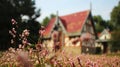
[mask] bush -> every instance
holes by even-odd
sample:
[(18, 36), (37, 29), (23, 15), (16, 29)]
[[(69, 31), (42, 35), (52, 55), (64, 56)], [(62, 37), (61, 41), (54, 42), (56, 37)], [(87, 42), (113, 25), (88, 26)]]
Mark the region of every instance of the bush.
[(96, 54), (101, 54), (101, 47), (96, 47)]

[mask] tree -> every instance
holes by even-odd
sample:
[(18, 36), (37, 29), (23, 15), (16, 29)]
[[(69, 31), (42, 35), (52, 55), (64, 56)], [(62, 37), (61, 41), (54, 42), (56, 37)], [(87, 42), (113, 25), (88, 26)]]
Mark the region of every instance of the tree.
[(53, 18), (57, 16), (55, 14), (51, 14), (50, 17), (51, 18)]
[(43, 20), (42, 25), (45, 26), (47, 25), (50, 20), (50, 18), (49, 17), (45, 17)]
[(112, 52), (116, 52), (120, 50), (120, 31), (118, 30), (114, 30), (112, 33), (111, 46), (111, 50)]
[(95, 22), (96, 31), (99, 32), (104, 31), (102, 30), (108, 27), (108, 23), (104, 20), (103, 19), (100, 15), (96, 15), (98, 16), (94, 16), (93, 19)]
[(111, 21), (110, 22), (113, 26), (112, 39), (112, 44), (111, 49), (112, 51), (116, 51), (120, 50), (120, 38), (119, 40), (120, 36), (120, 0), (118, 4), (118, 5), (114, 7), (111, 13)]
[(111, 13), (111, 22), (115, 29), (120, 29), (120, 1), (117, 6), (114, 7)]
[(45, 26), (49, 23), (50, 19), (54, 18), (55, 17), (57, 16), (55, 14), (51, 14), (50, 17), (49, 19), (49, 17), (45, 17), (43, 20), (42, 25)]
[[(21, 29), (19, 31), (23, 29), (22, 27), (24, 27), (20, 25), (24, 24), (24, 21), (22, 24), (22, 18), (21, 20), (22, 16), (27, 15), (30, 19), (35, 20), (35, 18), (37, 18), (39, 15), (35, 13), (35, 8), (34, 4), (35, 6), (35, 1), (33, 0), (0, 0), (0, 49), (4, 49), (10, 47), (11, 46), (10, 43), (10, 38), (11, 40), (9, 33), (8, 34), (9, 28), (10, 30), (12, 25), (11, 24), (11, 19), (14, 18), (18, 23)], [(32, 17), (34, 16), (35, 14), (35, 17)], [(34, 25), (34, 22), (33, 23)]]

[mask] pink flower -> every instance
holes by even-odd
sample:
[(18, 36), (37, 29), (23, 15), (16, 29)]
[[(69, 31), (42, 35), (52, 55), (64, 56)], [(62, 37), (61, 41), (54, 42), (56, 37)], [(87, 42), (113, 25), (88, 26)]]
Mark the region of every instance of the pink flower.
[(16, 32), (15, 28), (12, 28), (12, 31), (15, 35), (16, 33)]
[(42, 44), (37, 43), (39, 44), (36, 45), (36, 48), (39, 52), (42, 48)]
[(16, 37), (15, 33), (12, 32), (14, 31), (9, 30), (9, 35), (10, 33), (13, 37), (14, 39)]
[(52, 38), (53, 40), (57, 40), (58, 38), (58, 33), (59, 35), (58, 31), (54, 31), (52, 34)]
[(39, 30), (39, 34), (42, 35), (44, 35), (42, 34), (46, 31), (44, 30)]
[(12, 25), (14, 25), (18, 23), (13, 19), (11, 19)]
[(75, 65), (73, 61), (70, 62), (71, 67), (75, 67)]
[(31, 47), (29, 50), (30, 55), (31, 53), (32, 55), (33, 50)]
[(45, 31), (44, 27), (42, 26), (40, 30), (39, 31), (39, 35), (42, 36), (43, 36), (43, 34)]
[(79, 57), (77, 57), (78, 63), (80, 66), (81, 67), (82, 67), (82, 65)]
[(28, 43), (27, 40), (28, 39), (23, 39), (22, 42), (23, 45), (26, 45)]
[(49, 52), (45, 49), (46, 50), (42, 50), (42, 56), (44, 56), (45, 57), (48, 53)]
[(25, 67), (33, 67), (33, 66), (28, 57), (28, 53), (22, 51), (18, 51), (17, 60), (18, 61), (20, 66)]
[(11, 44), (15, 43), (14, 42), (13, 38), (12, 40), (11, 38)]
[(25, 29), (25, 31), (24, 29), (22, 35), (25, 36), (29, 36), (30, 32), (29, 34), (29, 30)]
[(21, 43), (19, 46), (20, 50), (22, 47)]

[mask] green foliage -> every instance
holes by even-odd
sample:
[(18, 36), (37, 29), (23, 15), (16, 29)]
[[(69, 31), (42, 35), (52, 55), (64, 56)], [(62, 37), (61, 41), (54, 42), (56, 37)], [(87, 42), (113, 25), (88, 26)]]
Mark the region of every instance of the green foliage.
[(101, 16), (99, 15), (93, 17), (95, 22), (97, 23), (101, 23), (103, 20)]
[[(11, 46), (10, 42), (11, 38), (10, 34), (8, 33), (9, 31), (12, 27), (11, 23), (11, 19), (14, 18), (18, 23), (18, 27), (20, 28), (16, 30), (18, 30), (18, 33), (22, 31), (24, 29), (28, 27), (28, 24), (24, 22), (22, 22), (22, 16), (27, 15), (30, 19), (29, 23), (32, 19), (32, 25), (34, 25), (35, 19), (40, 16), (38, 12), (37, 14), (35, 11), (35, 4), (34, 0), (0, 0), (0, 19), (1, 17), (0, 22), (0, 49), (6, 49), (10, 47)], [(34, 26), (34, 29), (36, 29), (36, 27), (38, 32), (38, 26)], [(35, 15), (35, 17), (32, 16)], [(37, 35), (35, 34), (34, 34), (35, 36)]]
[(104, 27), (97, 23), (95, 26), (96, 26), (96, 31), (98, 32), (102, 32), (104, 29)]
[(112, 40), (111, 38), (112, 42), (110, 43), (112, 43), (111, 47), (111, 51), (118, 52), (116, 51), (120, 50), (120, 31), (118, 30), (114, 30), (112, 34)]
[(108, 23), (104, 20), (103, 19), (100, 15), (96, 15), (98, 16), (94, 16), (93, 19), (94, 20), (96, 24), (95, 25), (96, 31), (99, 32), (103, 31), (104, 29), (108, 27)]
[(111, 13), (111, 23), (113, 24), (114, 28), (120, 28), (120, 2), (118, 5), (114, 7)]
[(45, 17), (42, 22), (42, 25), (45, 26), (49, 23), (50, 19), (54, 18), (55, 17), (57, 16), (55, 14), (51, 14), (50, 17), (49, 19), (49, 17)]
[(112, 12), (111, 13), (111, 25), (113, 25), (112, 40), (111, 38), (112, 42), (111, 41), (112, 45), (111, 48), (112, 46), (111, 50), (116, 52), (116, 51), (120, 50), (120, 38), (119, 40), (120, 36), (120, 1), (119, 4), (113, 8)]
[(29, 40), (31, 41), (29, 42), (34, 44), (37, 43), (39, 36), (39, 30), (41, 26), (40, 23), (33, 20), (30, 21), (26, 24), (28, 24), (28, 28), (30, 31), (30, 35), (28, 39)]
[(50, 18), (49, 17), (45, 17), (43, 20), (43, 21), (42, 25), (45, 26), (47, 25), (50, 20)]
[(53, 18), (57, 16), (55, 14), (51, 14), (50, 17), (51, 18)]
[(114, 28), (113, 25), (109, 19), (108, 21), (105, 21), (108, 23), (108, 27), (110, 31), (113, 31)]
[(101, 54), (102, 50), (101, 52), (101, 47), (96, 47), (96, 54)]

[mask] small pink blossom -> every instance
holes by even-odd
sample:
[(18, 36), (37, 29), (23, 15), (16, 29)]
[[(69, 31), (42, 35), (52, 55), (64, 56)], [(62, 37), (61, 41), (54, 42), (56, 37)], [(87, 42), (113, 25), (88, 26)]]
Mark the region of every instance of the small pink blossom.
[(53, 40), (57, 40), (58, 38), (58, 31), (54, 31), (52, 34), (52, 38)]
[(11, 19), (12, 25), (14, 25), (18, 23), (14, 20), (16, 19)]
[(16, 36), (10, 29), (9, 31), (9, 35), (10, 33), (13, 37), (14, 39)]
[(42, 44), (38, 43), (37, 45), (36, 43), (36, 48), (39, 52), (42, 48)]
[(42, 36), (43, 36), (43, 34), (45, 31), (44, 27), (42, 26), (40, 30), (39, 31), (39, 35)]
[(15, 35), (16, 33), (16, 32), (15, 28), (12, 28), (12, 31)]
[(22, 44), (25, 45), (28, 43), (27, 39), (24, 38), (22, 41)]
[(22, 36), (29, 36), (29, 34), (30, 34), (28, 29), (24, 29), (26, 30), (23, 30)]
[(14, 42), (13, 38), (12, 40), (11, 38), (11, 44), (15, 43)]

